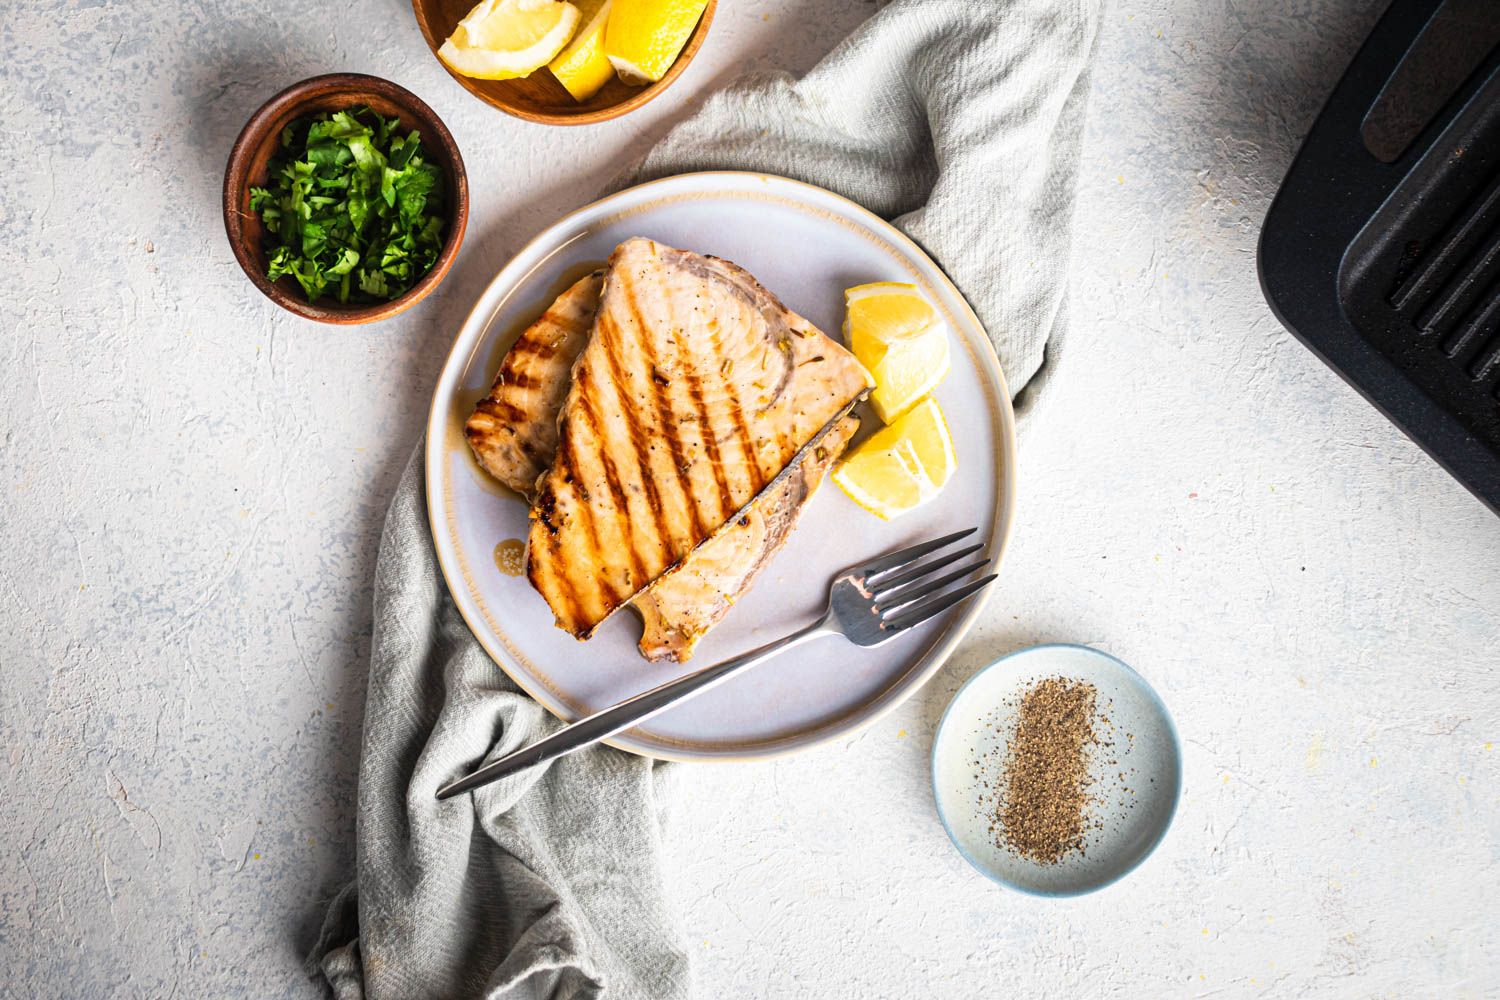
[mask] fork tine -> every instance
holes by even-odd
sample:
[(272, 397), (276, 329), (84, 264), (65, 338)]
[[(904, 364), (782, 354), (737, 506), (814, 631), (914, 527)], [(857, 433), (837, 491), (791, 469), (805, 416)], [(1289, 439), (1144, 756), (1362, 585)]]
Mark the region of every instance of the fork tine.
[(987, 557), (939, 578), (911, 585), (909, 593), (899, 594), (889, 601), (884, 601), (877, 594), (876, 602), (878, 609), (883, 616), (892, 614), (936, 593), (946, 586), (962, 579), (971, 573), (988, 565)]
[(882, 621), (882, 629), (893, 632), (899, 632), (920, 624), (947, 610), (968, 597), (980, 591), (998, 578), (998, 574), (992, 574), (964, 586), (950, 593), (938, 596), (887, 621)]
[(912, 561), (948, 545), (977, 531), (977, 526), (915, 545), (875, 559), (857, 568), (856, 572), (868, 583), (890, 572), (903, 568)]
[(882, 582), (871, 590), (874, 597), (879, 598), (916, 581), (960, 559), (984, 548), (985, 543), (980, 542), (941, 556), (929, 562), (920, 565)]

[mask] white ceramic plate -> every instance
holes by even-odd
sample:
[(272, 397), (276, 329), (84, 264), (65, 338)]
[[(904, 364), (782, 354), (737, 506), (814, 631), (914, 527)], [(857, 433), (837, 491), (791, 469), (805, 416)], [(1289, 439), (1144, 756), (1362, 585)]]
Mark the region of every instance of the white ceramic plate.
[[(992, 540), (991, 559), (999, 564), (1014, 517), (1016, 450), (1010, 399), (990, 342), (957, 289), (915, 244), (875, 215), (825, 190), (778, 177), (744, 173), (699, 173), (668, 178), (621, 192), (579, 210), (544, 231), (500, 271), (469, 314), (442, 372), (431, 409), (426, 448), (427, 496), (437, 555), (458, 608), (495, 662), (549, 710), (567, 721), (598, 710), (664, 681), (787, 633), (820, 612), (831, 576), (847, 565), (915, 541), (976, 524)], [(944, 317), (953, 339), (953, 370), (936, 393), (954, 435), (959, 468), (939, 498), (893, 522), (883, 522), (857, 507), (829, 482), (815, 494), (787, 545), (686, 665), (646, 663), (634, 648), (641, 629), (633, 611), (620, 611), (583, 644), (555, 627), (548, 607), (521, 576), (506, 576), (496, 564), (496, 543), (526, 538), (527, 509), (523, 501), (479, 470), (461, 430), (476, 401), (486, 394), (506, 348), (570, 281), (603, 262), (618, 242), (635, 235), (730, 260), (745, 267), (788, 306), (836, 337), (842, 325), (844, 288), (881, 279), (916, 283)], [(623, 749), (668, 759), (745, 758), (789, 752), (854, 731), (904, 700), (933, 675), (981, 610), (981, 597), (881, 647), (864, 651), (833, 637), (808, 644), (610, 740)], [(879, 425), (867, 412), (861, 434)]]
[[(934, 741), (932, 763), (934, 797), (941, 820), (960, 853), (980, 871), (1006, 887), (1041, 896), (1073, 896), (1099, 889), (1126, 875), (1148, 857), (1163, 838), (1175, 812), (1181, 788), (1181, 750), (1175, 727), (1164, 704), (1145, 680), (1118, 659), (1086, 646), (1055, 644), (1028, 648), (994, 662), (969, 680), (946, 709)], [(1083, 853), (1070, 855), (1052, 865), (1041, 865), (998, 843), (991, 829), (996, 803), (994, 791), (1003, 780), (1007, 741), (1015, 728), (1015, 707), (1028, 687), (1047, 677), (1059, 677), (1092, 683), (1098, 691), (1096, 733), (1105, 745), (1093, 753), (1090, 764), (1092, 816), (1101, 823), (1086, 834)]]

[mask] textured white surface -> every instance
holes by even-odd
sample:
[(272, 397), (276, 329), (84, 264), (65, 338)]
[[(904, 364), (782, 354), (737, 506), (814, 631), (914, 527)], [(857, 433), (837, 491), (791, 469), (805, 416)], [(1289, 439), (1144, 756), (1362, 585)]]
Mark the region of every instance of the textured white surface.
[[(1500, 887), (1500, 687), (1500, 532), (1493, 517), (1283, 332), (1260, 301), (1253, 256), (1259, 217), (1320, 101), (1378, 12), (1379, 2), (1149, 0), (1117, 4), (1105, 24), (1085, 155), (1071, 368), (1023, 454), (1021, 523), (987, 619), (934, 684), (863, 736), (797, 758), (733, 768), (682, 768), (678, 885), (704, 996), (1484, 996), (1500, 983), (1500, 934), (1490, 912)], [(712, 85), (752, 65), (803, 69), (874, 8), (863, 2), (725, 4), (705, 51), (667, 98), (614, 125), (574, 132), (513, 123), (470, 98), (427, 55), (405, 4), (70, 3), (42, 0), (0, 16), (0, 124), (12, 162), (0, 192), (0, 359), (8, 376), (0, 408), (0, 767), (0, 993), (22, 996), (312, 996), (297, 967), (322, 903), (351, 868), (353, 787), (373, 557), (384, 502), (419, 433), (429, 393), (452, 333), (490, 274), (532, 233), (584, 199)], [(1043, 902), (996, 890), (954, 853), (932, 813), (926, 756), (936, 718), (957, 686), (990, 657), (1042, 639), (1095, 642), (1142, 670), (1174, 710), (1186, 747), (1184, 804), (1162, 850), (1122, 884), (1079, 902)], [(475, 203), (468, 242), (444, 288), (409, 315), (375, 326), (342, 331), (296, 321), (258, 297), (239, 274), (222, 236), (217, 193), (228, 145), (249, 111), (285, 83), (334, 68), (370, 70), (412, 87), (443, 115), (466, 153)]]

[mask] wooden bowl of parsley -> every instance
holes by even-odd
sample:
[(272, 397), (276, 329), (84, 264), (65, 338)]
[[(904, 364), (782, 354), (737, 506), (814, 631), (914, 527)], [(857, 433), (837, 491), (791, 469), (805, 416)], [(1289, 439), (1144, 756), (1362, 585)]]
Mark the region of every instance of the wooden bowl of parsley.
[(424, 298), (448, 273), (463, 238), (468, 212), (467, 176), (452, 134), (427, 104), (402, 87), (374, 76), (332, 73), (305, 80), (277, 94), (249, 119), (230, 152), (223, 192), (225, 224), (231, 247), (249, 279), (268, 297), (294, 314), (325, 323), (358, 324), (394, 316)]

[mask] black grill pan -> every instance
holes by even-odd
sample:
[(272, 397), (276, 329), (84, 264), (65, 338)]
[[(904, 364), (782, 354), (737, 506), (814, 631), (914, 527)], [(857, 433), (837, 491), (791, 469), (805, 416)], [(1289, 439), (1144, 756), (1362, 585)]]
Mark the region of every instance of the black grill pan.
[(1355, 58), (1305, 140), (1268, 212), (1258, 249), (1264, 295), (1285, 326), (1498, 514), (1500, 510), (1500, 0), (1395, 0)]

